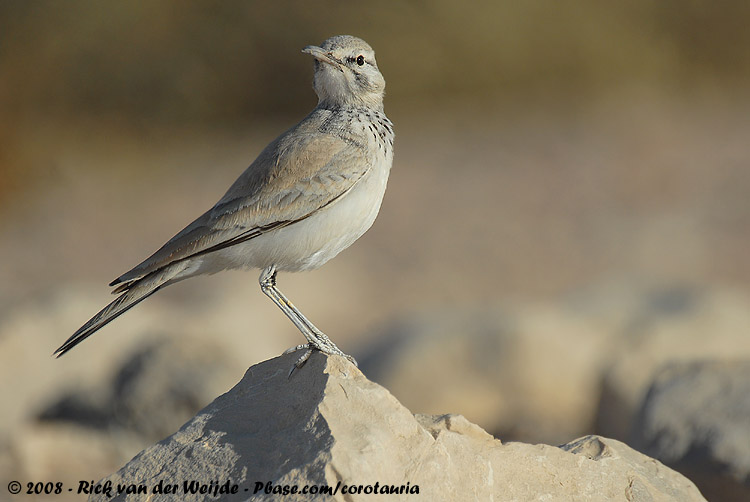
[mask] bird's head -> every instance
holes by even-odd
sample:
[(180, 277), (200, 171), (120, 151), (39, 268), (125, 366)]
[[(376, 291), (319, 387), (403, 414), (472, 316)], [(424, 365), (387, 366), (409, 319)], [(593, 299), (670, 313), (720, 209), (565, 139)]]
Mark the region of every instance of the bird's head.
[(313, 86), (319, 98), (319, 105), (330, 106), (365, 106), (369, 108), (382, 109), (385, 86), (385, 81), (378, 68), (372, 48), (361, 39), (347, 35), (339, 35), (327, 39), (319, 46), (307, 46), (301, 51), (313, 56), (315, 60), (315, 70)]

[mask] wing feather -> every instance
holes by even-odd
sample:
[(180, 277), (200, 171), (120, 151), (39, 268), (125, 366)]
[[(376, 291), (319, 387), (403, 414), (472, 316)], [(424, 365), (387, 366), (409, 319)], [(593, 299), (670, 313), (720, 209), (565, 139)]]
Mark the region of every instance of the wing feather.
[(304, 219), (334, 201), (347, 192), (366, 174), (370, 166), (360, 146), (335, 135), (316, 132), (314, 113), (272, 142), (233, 184), (215, 206), (194, 221), (143, 262), (113, 281), (110, 286), (122, 285), (113, 292), (125, 291), (131, 283), (153, 272), (178, 261), (219, 250)]

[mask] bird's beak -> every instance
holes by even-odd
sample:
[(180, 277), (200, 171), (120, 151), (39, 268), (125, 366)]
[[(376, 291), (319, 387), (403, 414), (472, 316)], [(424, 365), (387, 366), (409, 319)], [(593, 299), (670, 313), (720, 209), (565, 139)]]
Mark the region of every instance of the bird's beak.
[(328, 53), (321, 48), (317, 46), (311, 45), (303, 48), (301, 52), (312, 55), (316, 60), (329, 64), (338, 69), (340, 69), (341, 65), (339, 61), (334, 58), (330, 53)]

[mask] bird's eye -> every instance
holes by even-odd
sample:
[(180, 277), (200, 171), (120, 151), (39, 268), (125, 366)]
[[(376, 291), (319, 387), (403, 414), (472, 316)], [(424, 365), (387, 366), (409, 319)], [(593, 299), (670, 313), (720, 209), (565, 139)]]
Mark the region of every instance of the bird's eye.
[(365, 61), (364, 57), (363, 55), (359, 55), (356, 59), (356, 63), (360, 66), (364, 65)]

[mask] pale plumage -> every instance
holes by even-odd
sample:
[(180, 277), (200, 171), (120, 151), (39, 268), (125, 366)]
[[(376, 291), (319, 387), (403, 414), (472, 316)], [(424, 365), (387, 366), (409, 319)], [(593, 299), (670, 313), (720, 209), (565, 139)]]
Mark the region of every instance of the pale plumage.
[[(111, 283), (120, 296), (73, 334), (55, 353), (60, 356), (128, 309), (165, 286), (198, 275), (238, 268), (261, 268), (261, 288), (304, 334), (310, 347), (332, 354), (344, 355), (332, 342), (300, 313), (275, 286), (276, 270), (301, 271), (319, 267), (350, 245), (372, 225), (383, 197), (393, 157), (393, 128), (383, 111), (384, 80), (377, 67), (372, 49), (362, 40), (347, 35), (327, 39), (320, 47), (306, 47), (303, 51), (315, 57), (314, 87), (319, 99), (318, 106), (306, 118), (270, 143), (213, 207), (176, 235), (150, 257)], [(309, 351), (298, 362), (299, 367), (309, 355)]]

